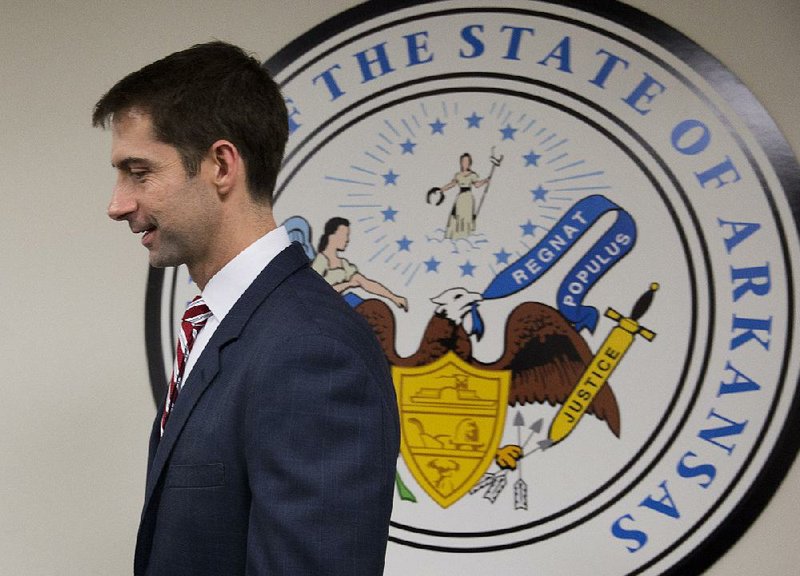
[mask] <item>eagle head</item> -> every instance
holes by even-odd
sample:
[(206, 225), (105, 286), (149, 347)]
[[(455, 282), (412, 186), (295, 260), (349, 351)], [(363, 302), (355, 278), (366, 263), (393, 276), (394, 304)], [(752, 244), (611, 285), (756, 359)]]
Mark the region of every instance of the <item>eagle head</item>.
[(477, 340), (480, 340), (484, 332), (484, 326), (483, 321), (478, 311), (478, 305), (483, 299), (480, 294), (468, 291), (460, 286), (446, 290), (430, 300), (437, 306), (434, 313), (445, 317), (457, 325), (462, 326), (468, 335), (475, 335)]

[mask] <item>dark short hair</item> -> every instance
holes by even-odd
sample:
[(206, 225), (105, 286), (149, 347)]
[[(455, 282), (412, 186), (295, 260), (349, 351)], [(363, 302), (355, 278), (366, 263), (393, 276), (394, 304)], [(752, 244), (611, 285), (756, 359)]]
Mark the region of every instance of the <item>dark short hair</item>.
[(285, 102), (277, 85), (260, 62), (236, 46), (220, 41), (212, 41), (174, 53), (126, 76), (111, 88), (95, 105), (92, 120), (94, 127), (106, 127), (114, 115), (133, 109), (140, 110), (150, 115), (157, 140), (176, 147), (188, 176), (192, 177), (198, 173), (200, 164), (212, 144), (219, 139), (228, 140), (236, 146), (245, 164), (248, 187), (253, 199), (270, 204), (288, 135), (288, 122)]
[(338, 229), (342, 226), (350, 227), (350, 222), (346, 218), (340, 217), (332, 217), (325, 223), (323, 231), (318, 244), (318, 252), (324, 251), (327, 247), (331, 235), (335, 234)]

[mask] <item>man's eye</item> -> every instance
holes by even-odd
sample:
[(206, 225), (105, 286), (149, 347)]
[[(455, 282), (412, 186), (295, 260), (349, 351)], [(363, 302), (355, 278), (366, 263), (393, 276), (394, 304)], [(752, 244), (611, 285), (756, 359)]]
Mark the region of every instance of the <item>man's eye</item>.
[(131, 171), (130, 174), (131, 178), (137, 181), (143, 181), (147, 174), (147, 171)]

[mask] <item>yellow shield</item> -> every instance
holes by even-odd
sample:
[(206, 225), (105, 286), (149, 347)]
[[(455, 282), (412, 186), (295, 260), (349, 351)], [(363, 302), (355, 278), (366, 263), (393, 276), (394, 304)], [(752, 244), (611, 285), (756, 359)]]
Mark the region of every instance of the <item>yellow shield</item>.
[(408, 368), (392, 367), (392, 375), (397, 394), (401, 424), (401, 452), (408, 467), (418, 483), (440, 507), (447, 508), (468, 492), (488, 468), (495, 455), (503, 433), (511, 376), (511, 371), (489, 371), (470, 366), (453, 353), (449, 353), (433, 363), (425, 366)]

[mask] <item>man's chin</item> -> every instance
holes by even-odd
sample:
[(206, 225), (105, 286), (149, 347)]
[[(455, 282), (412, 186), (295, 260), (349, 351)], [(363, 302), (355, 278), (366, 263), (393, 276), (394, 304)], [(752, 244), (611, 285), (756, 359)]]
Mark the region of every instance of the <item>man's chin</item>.
[(177, 267), (184, 263), (183, 260), (177, 257), (163, 254), (151, 249), (149, 255), (149, 266), (156, 268), (162, 268)]

